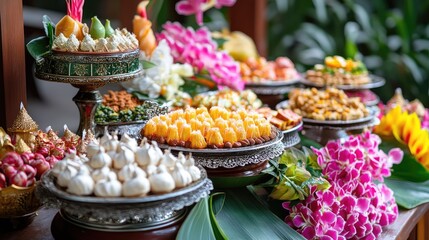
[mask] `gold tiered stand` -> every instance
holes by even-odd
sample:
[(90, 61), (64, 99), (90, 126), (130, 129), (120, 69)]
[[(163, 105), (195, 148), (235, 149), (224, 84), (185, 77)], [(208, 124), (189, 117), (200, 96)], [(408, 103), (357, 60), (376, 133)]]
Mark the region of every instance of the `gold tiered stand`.
[(81, 136), (84, 129), (94, 131), (95, 126), (94, 119), (95, 112), (102, 100), (102, 96), (97, 89), (109, 83), (113, 83), (125, 81), (133, 79), (142, 74), (142, 67), (138, 61), (139, 49), (126, 52), (105, 53), (81, 52), (69, 52), (53, 51), (45, 57), (36, 62), (35, 76), (40, 79), (53, 82), (68, 83), (79, 89), (73, 100), (76, 104), (80, 113), (80, 118), (79, 127), (77, 133)]

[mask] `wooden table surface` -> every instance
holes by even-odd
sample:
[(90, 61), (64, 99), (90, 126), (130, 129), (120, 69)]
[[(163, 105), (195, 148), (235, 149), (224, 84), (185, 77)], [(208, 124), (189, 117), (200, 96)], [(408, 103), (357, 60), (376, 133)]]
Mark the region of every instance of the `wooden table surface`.
[[(23, 229), (12, 232), (0, 232), (0, 239), (5, 240), (50, 240), (54, 239), (51, 234), (50, 228), (52, 219), (57, 212), (57, 209), (42, 209), (32, 224)], [(398, 219), (390, 226), (383, 228), (383, 234), (377, 239), (386, 240), (391, 240), (395, 239), (400, 240), (406, 240), (418, 222), (424, 215), (428, 213), (429, 207), (429, 203), (410, 210), (401, 210)], [(421, 239), (427, 239), (427, 237)]]

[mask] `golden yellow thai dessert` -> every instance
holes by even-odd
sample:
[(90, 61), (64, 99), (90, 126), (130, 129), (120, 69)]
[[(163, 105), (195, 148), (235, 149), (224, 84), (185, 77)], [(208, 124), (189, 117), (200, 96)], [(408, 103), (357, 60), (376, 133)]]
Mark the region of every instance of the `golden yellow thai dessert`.
[(339, 85), (360, 85), (365, 84), (370, 82), (371, 80), (368, 75), (367, 67), (360, 61), (356, 61), (351, 59), (345, 59), (340, 56), (329, 56), (325, 58), (324, 65), (320, 64), (316, 64), (313, 69), (306, 71), (306, 79), (317, 84), (332, 86)]
[(172, 146), (178, 146), (196, 149), (213, 148), (233, 148), (258, 144), (271, 140), (276, 136), (269, 122), (261, 115), (255, 112), (249, 112), (243, 109), (233, 112), (221, 107), (213, 107), (209, 110), (203, 106), (199, 108), (188, 108), (184, 110), (177, 110), (172, 112), (167, 115), (163, 115), (152, 118), (141, 131), (142, 135), (149, 139), (154, 140), (162, 144), (166, 143)]
[(328, 88), (325, 90), (318, 90), (313, 88), (311, 89), (294, 89), (289, 95), (289, 108), (302, 117), (318, 120), (343, 120), (343, 121), (359, 119), (369, 115), (369, 111), (361, 101), (357, 98), (350, 98), (341, 90), (334, 88)]

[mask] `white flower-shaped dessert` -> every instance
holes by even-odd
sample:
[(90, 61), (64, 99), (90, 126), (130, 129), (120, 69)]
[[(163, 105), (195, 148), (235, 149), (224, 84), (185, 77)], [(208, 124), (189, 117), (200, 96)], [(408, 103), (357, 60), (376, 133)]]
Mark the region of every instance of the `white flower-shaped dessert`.
[(73, 51), (78, 51), (80, 44), (79, 40), (78, 40), (74, 34), (70, 35), (70, 36), (65, 44), (65, 47), (66, 51), (75, 52)]
[(60, 33), (57, 37), (56, 36), (53, 42), (53, 46), (51, 46), (55, 49), (64, 50), (66, 45), (67, 40), (69, 40), (62, 34), (64, 33)]
[(80, 48), (81, 51), (87, 52), (91, 52), (95, 51), (96, 42), (95, 44), (95, 42), (90, 35), (91, 34), (85, 34), (85, 36), (81, 43)]
[(95, 51), (98, 52), (106, 52), (107, 50), (107, 45), (108, 41), (104, 38), (101, 38), (96, 41)]

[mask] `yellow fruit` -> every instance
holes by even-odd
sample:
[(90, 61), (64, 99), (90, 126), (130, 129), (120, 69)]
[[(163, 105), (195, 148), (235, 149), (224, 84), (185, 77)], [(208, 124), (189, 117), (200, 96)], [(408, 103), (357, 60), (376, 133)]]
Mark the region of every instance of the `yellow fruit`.
[(207, 144), (205, 140), (200, 131), (193, 131), (191, 134), (190, 140), (191, 142), (191, 148), (198, 149), (202, 149), (207, 147)]
[(248, 139), (252, 138), (256, 138), (261, 136), (260, 135), (258, 127), (255, 125), (253, 124), (249, 126), (248, 125), (247, 132), (246, 134)]
[(156, 135), (166, 138), (168, 134), (168, 124), (167, 126), (166, 122), (159, 122), (156, 126), (156, 131), (157, 129)]
[(55, 28), (55, 35), (58, 36), (61, 32), (65, 37), (69, 38), (71, 34), (74, 34), (80, 41), (82, 38), (82, 33), (81, 28), (79, 24), (80, 23), (76, 21), (68, 15), (65, 15), (57, 24)]
[(186, 142), (187, 141), (190, 139), (191, 134), (192, 130), (190, 125), (188, 124), (184, 124), (181, 131), (180, 132), (180, 139)]
[(237, 142), (237, 136), (233, 128), (226, 128), (224, 133), (224, 137), (223, 138), (225, 142), (228, 142), (233, 143)]
[(223, 144), (223, 139), (218, 128), (212, 128), (208, 130), (207, 143), (211, 145), (222, 146)]
[(329, 67), (336, 68), (342, 68), (346, 67), (346, 61), (343, 57), (339, 56), (335, 56), (331, 57), (330, 56), (325, 58), (325, 65)]
[(168, 129), (167, 141), (170, 145), (173, 141), (176, 141), (176, 145), (178, 143), (180, 139), (179, 138), (178, 129), (176, 125), (170, 125)]
[(185, 110), (185, 118), (188, 123), (190, 123), (190, 120), (195, 118), (196, 116), (196, 109), (192, 108), (189, 108)]
[(179, 132), (181, 132), (183, 128), (183, 125), (186, 124), (186, 120), (183, 118), (178, 118), (175, 123), (175, 124), (177, 127)]
[(155, 121), (149, 120), (151, 121), (148, 121), (144, 128), (144, 136), (151, 136), (155, 134), (156, 134), (157, 127), (157, 123), (156, 125)]

